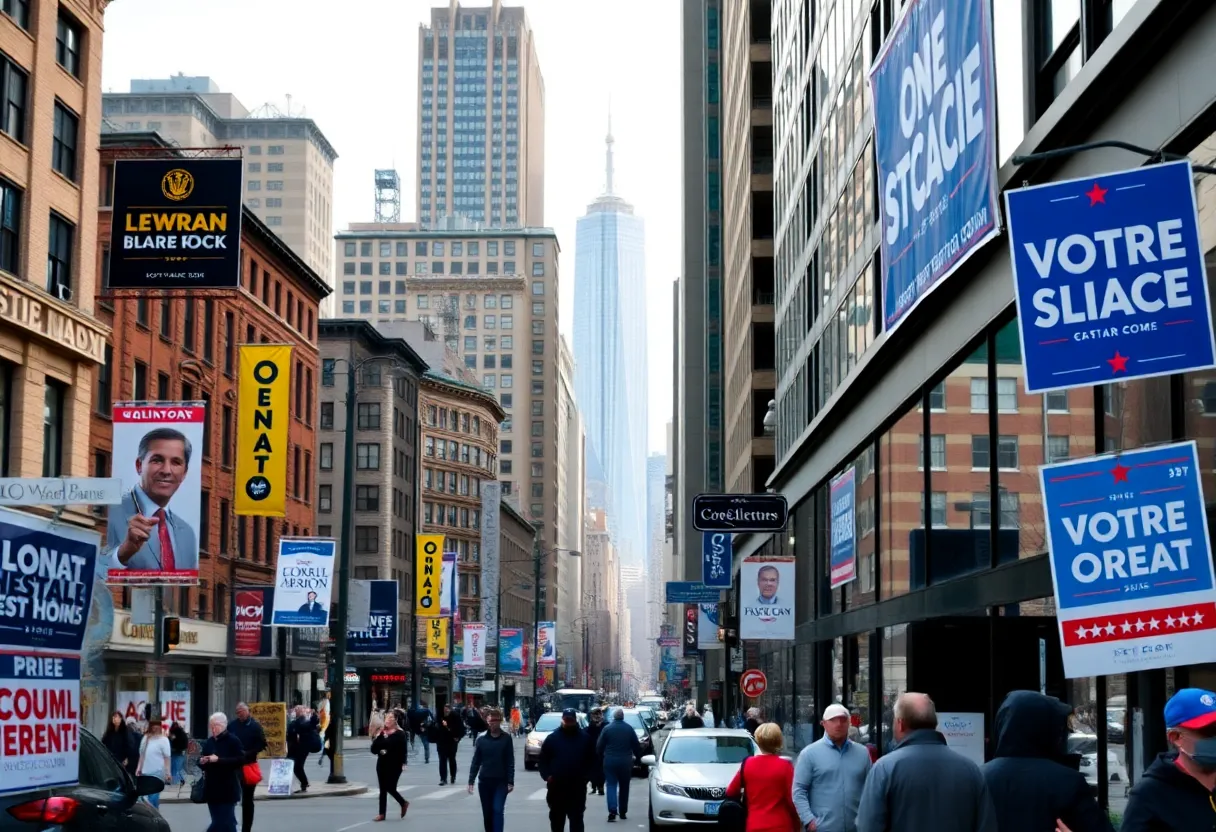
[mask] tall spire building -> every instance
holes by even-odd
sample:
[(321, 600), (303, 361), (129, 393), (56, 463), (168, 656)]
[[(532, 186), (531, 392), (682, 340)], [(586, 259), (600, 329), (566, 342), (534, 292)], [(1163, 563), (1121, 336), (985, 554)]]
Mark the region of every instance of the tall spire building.
[(574, 350), (576, 394), (585, 420), (588, 494), (603, 494), (610, 532), (623, 564), (643, 566), (647, 550), (646, 505), (647, 403), (644, 224), (631, 205), (614, 192), (613, 138), (610, 115), (606, 144), (604, 193), (588, 206), (586, 215), (578, 220), (576, 238)]

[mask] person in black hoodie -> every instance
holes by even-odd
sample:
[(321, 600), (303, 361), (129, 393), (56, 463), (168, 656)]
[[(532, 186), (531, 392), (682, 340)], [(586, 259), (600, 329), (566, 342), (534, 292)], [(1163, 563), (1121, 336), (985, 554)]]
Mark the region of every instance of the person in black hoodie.
[(561, 727), (548, 735), (542, 743), (538, 764), (540, 775), (547, 785), (547, 801), (552, 832), (562, 832), (568, 818), (571, 832), (583, 832), (587, 790), (595, 755), (595, 746), (579, 726), (577, 712), (570, 707), (562, 712)]
[(305, 763), (310, 751), (309, 745), (312, 740), (312, 735), (318, 731), (319, 718), (315, 712), (310, 714), (308, 708), (300, 704), (295, 711), (295, 717), (287, 727), (287, 755), (294, 763), (294, 775), (301, 785), (299, 793), (308, 791), (309, 783), (305, 768)]
[(108, 726), (101, 739), (102, 742), (116, 760), (134, 777), (139, 759), (139, 738), (125, 722), (121, 713), (116, 710), (112, 715)]
[[(596, 753), (593, 762), (592, 770), (590, 774), (590, 789), (592, 794), (604, 795), (605, 777), (602, 758)], [(585, 730), (594, 748), (598, 742), (599, 737), (605, 727), (602, 710), (597, 707), (591, 710), (589, 725)]]
[(176, 721), (171, 724), (168, 734), (171, 748), (171, 770), (173, 783), (180, 786), (184, 781), (184, 776), (186, 756), (189, 746), (189, 736), (182, 726)]
[(994, 807), (1000, 832), (1054, 832), (1061, 821), (1073, 832), (1114, 832), (1108, 817), (1101, 809), (1079, 768), (1079, 757), (1066, 755), (1068, 720), (1072, 710), (1069, 705), (1037, 692), (1023, 690), (1010, 693), (997, 712), (994, 758), (982, 768)]
[(441, 779), (439, 785), (447, 785), (449, 781), (455, 784), (457, 771), (456, 764), (456, 753), (459, 740), (464, 736), (464, 725), (459, 713), (453, 710), (450, 705), (445, 705), (443, 709), (443, 715), (440, 721), (435, 724), (434, 740), (438, 756), (438, 761)]
[[(235, 708), (236, 720), (228, 725), (229, 732), (239, 740), (245, 755), (245, 764), (257, 763), (258, 755), (268, 747), (263, 728), (257, 720), (252, 717), (248, 705), (240, 701)], [(251, 832), (254, 818), (254, 796), (256, 784), (246, 783), (242, 775), (242, 832)]]
[(1177, 692), (1165, 705), (1165, 720), (1170, 751), (1159, 755), (1132, 789), (1120, 832), (1216, 832), (1216, 692), (1188, 687)]
[(397, 788), (400, 777), (406, 765), (408, 747), (405, 732), (399, 728), (395, 712), (390, 711), (385, 717), (385, 723), (382, 729), (371, 745), (371, 752), (377, 756), (376, 770), (379, 788), (379, 814), (373, 820), (379, 822), (385, 820), (388, 795), (392, 797), (400, 807), (400, 817), (404, 818), (409, 807), (409, 802), (403, 799)]
[(203, 744), (199, 763), (204, 773), (203, 788), (205, 799), (211, 818), (210, 832), (236, 832), (235, 806), (241, 800), (242, 788), (239, 773), (245, 762), (245, 754), (240, 742), (228, 729), (227, 716), (220, 711), (209, 718), (210, 736)]

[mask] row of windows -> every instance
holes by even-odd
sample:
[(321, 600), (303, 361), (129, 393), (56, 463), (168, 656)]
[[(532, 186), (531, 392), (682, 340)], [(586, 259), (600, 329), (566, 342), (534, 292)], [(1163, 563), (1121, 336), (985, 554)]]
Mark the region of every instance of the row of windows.
[(478, 415), (465, 411), (440, 406), (432, 404), (427, 406), (427, 425), (446, 431), (458, 432), (478, 436), (482, 436), (482, 420)]
[(423, 468), (423, 482), (425, 490), (444, 492), (453, 495), (475, 497), (480, 497), (482, 479), (450, 471), (446, 472), (437, 469)]
[(261, 268), (259, 282), (259, 263), (252, 258), (249, 260), (247, 286), (248, 293), (256, 298), (260, 297), (262, 303), (273, 310), (277, 316), (298, 332), (306, 336), (309, 342), (314, 341), (314, 314), (312, 301), (306, 304), (303, 295), (297, 296), (289, 286), (284, 293), (284, 281), (273, 276), (268, 268)]
[[(415, 261), (413, 273), (421, 275), (430, 274), (442, 275), (446, 273), (454, 275), (480, 275), (482, 265), (480, 261), (454, 261), (446, 263), (442, 261)], [(408, 262), (402, 261), (391, 263), (383, 260), (377, 264), (369, 262), (361, 262), (345, 261), (343, 265), (343, 274), (348, 277), (356, 274), (357, 265), (359, 275), (370, 276), (376, 273), (382, 276), (393, 274), (402, 276), (410, 274)], [(487, 261), (485, 265), (485, 275), (515, 275), (517, 265), (515, 261), (503, 261), (500, 266), (499, 261)], [(532, 276), (545, 276), (545, 268), (542, 260), (532, 263)]]
[[(395, 256), (400, 257), (408, 257), (408, 242), (398, 240), (395, 244), (389, 241), (364, 241), (357, 243), (353, 241), (344, 241), (344, 253), (346, 257), (373, 257), (374, 246), (380, 258)], [(452, 257), (469, 256), (480, 256), (481, 241), (444, 241), (437, 240), (429, 242), (429, 254), (433, 257), (445, 257), (445, 246)], [(423, 257), (428, 256), (428, 241), (418, 239), (414, 244), (414, 256)], [(490, 240), (485, 242), (486, 256), (499, 256), (500, 241)], [(512, 256), (516, 254), (516, 240), (503, 240), (501, 246), (503, 255)], [(532, 257), (543, 257), (545, 253), (545, 242), (532, 242)]]
[(484, 451), (480, 446), (429, 436), (425, 436), (424, 441), (424, 457), (468, 465), (494, 473), (494, 455), (489, 451)]
[(447, 526), (455, 528), (474, 529), (480, 529), (480, 510), (423, 501), (423, 523), (438, 526)]

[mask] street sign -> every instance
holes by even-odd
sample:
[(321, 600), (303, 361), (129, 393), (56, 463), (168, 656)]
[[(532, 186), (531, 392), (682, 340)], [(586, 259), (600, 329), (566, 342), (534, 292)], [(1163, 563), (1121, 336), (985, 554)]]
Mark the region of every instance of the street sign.
[(788, 504), (784, 496), (775, 494), (702, 494), (695, 497), (693, 503), (693, 525), (696, 530), (704, 532), (729, 532), (733, 533), (768, 532), (778, 532), (784, 530), (788, 521)]
[(0, 505), (48, 505), (55, 506), (78, 505), (119, 505), (122, 500), (122, 481), (118, 478), (71, 477), (65, 478), (48, 477), (36, 478), (17, 478), (5, 477), (0, 479)]
[(762, 696), (765, 692), (767, 688), (767, 679), (765, 674), (759, 669), (749, 669), (742, 674), (740, 678), (740, 686), (743, 693), (750, 698), (756, 698)]
[(670, 581), (665, 584), (666, 603), (671, 604), (706, 603), (717, 603), (721, 598), (721, 589), (713, 587), (706, 587), (703, 583), (686, 581)]

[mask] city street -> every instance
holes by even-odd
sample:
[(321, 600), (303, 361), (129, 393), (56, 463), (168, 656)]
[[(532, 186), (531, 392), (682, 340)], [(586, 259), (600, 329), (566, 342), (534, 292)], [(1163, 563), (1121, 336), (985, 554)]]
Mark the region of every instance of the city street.
[[(372, 832), (380, 826), (371, 822), (377, 811), (374, 760), (366, 740), (355, 740), (345, 757), (347, 779), (368, 784), (368, 792), (352, 796), (257, 800), (256, 804), (254, 832)], [(466, 832), (481, 829), (480, 805), (476, 796), (467, 794), (467, 766), (472, 754), (472, 745), (467, 738), (459, 743), (457, 786), (438, 787), (437, 759), (432, 747), (431, 764), (422, 764), (420, 745), (403, 776), (399, 790), (411, 805), (404, 823), (410, 827)], [(539, 832), (548, 828), (548, 810), (545, 800), (545, 788), (537, 772), (523, 770), (524, 738), (515, 739), (517, 754), (516, 789), (507, 799), (505, 832)], [(589, 796), (585, 816), (587, 832), (645, 828), (647, 821), (647, 800), (646, 779), (633, 779), (628, 820), (608, 824), (605, 797)], [(201, 832), (209, 826), (207, 807), (188, 803), (162, 804), (162, 813), (175, 832)], [(309, 758), (307, 771), (311, 779), (322, 784), (329, 766), (316, 766), (315, 754)], [(390, 797), (386, 825), (398, 823)]]

